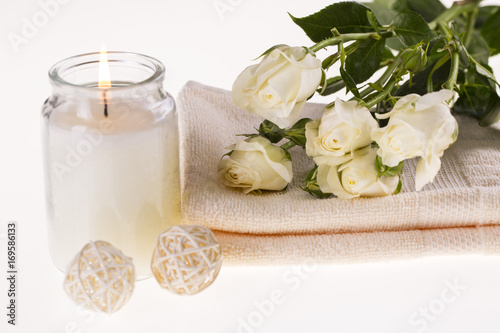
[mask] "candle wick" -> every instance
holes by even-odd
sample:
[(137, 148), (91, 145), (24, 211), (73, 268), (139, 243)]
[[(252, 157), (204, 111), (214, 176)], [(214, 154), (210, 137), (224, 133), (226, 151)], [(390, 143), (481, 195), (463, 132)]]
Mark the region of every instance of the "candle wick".
[(103, 93), (104, 105), (104, 115), (107, 119), (108, 115), (108, 107), (106, 95), (106, 91), (104, 89)]

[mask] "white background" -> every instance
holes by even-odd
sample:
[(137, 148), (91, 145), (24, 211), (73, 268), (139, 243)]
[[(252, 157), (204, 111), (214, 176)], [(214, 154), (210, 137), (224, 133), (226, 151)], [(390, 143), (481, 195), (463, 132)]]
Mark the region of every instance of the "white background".
[[(37, 0), (14, 1), (0, 0), (0, 154), (0, 233), (5, 233), (8, 220), (18, 221), (19, 227), (18, 326), (6, 325), (7, 300), (5, 239), (2, 240), (0, 255), (0, 332), (236, 332), (240, 320), (251, 321), (255, 326), (240, 332), (382, 332), (386, 333), (419, 332), (500, 332), (500, 256), (471, 256), (430, 258), (403, 262), (339, 266), (322, 266), (306, 274), (294, 271), (292, 267), (224, 267), (215, 283), (201, 294), (190, 297), (174, 296), (159, 288), (153, 279), (137, 283), (133, 297), (122, 310), (111, 316), (82, 312), (71, 302), (62, 289), (63, 274), (54, 267), (49, 257), (46, 230), (40, 134), (40, 107), (50, 93), (47, 72), (50, 66), (61, 59), (77, 54), (96, 51), (105, 43), (108, 50), (124, 50), (147, 54), (159, 59), (166, 65), (167, 75), (165, 88), (175, 96), (186, 81), (192, 80), (228, 89), (239, 72), (264, 50), (273, 44), (306, 45), (311, 44), (289, 18), (287, 11), (300, 18), (330, 4), (331, 0), (302, 1), (228, 0), (155, 1), (151, 0), (69, 0), (15, 52), (7, 37), (9, 33), (22, 34), (23, 18), (32, 21), (43, 10)], [(257, 303), (266, 303), (275, 288), (283, 293), (283, 300), (267, 316), (259, 315)], [(452, 297), (446, 281), (465, 286), (443, 309), (440, 299)], [(424, 319), (417, 312), (428, 306), (441, 313)], [(221, 13), (215, 9), (215, 4), (226, 4), (231, 9)], [(493, 62), (494, 69), (500, 72), (499, 59)], [(411, 324), (411, 318), (419, 322)]]

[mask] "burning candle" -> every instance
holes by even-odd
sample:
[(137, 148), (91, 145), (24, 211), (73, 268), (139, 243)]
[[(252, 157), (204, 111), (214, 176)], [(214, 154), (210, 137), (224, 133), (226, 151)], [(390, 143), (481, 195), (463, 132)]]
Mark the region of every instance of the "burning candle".
[(44, 121), (43, 139), (45, 162), (49, 244), (52, 256), (57, 267), (64, 269), (81, 247), (90, 241), (102, 240), (111, 243), (133, 259), (139, 278), (150, 275), (149, 264), (157, 235), (169, 226), (180, 223), (180, 197), (177, 116), (173, 98), (163, 90), (164, 67), (159, 61), (143, 55), (120, 52), (101, 52), (77, 56), (59, 62), (49, 72), (54, 94), (45, 102), (42, 112)]

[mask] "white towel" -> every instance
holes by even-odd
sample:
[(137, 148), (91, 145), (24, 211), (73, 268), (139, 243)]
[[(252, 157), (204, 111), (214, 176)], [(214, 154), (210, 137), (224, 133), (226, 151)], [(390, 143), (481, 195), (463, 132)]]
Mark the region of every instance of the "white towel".
[[(294, 168), (294, 179), (288, 191), (281, 193), (268, 193), (258, 196), (241, 194), (238, 190), (220, 185), (217, 180), (217, 166), (221, 156), (227, 152), (225, 148), (240, 139), (236, 134), (253, 133), (263, 119), (233, 105), (230, 92), (189, 81), (178, 96), (181, 151), (181, 182), (183, 223), (203, 225), (215, 231), (222, 244), (226, 263), (297, 263), (315, 258), (321, 262), (349, 262), (414, 257), (433, 254), (458, 253), (499, 253), (500, 244), (500, 125), (480, 128), (475, 119), (457, 115), (460, 133), (457, 142), (444, 153), (441, 169), (433, 183), (416, 193), (414, 189), (415, 160), (405, 162), (402, 193), (394, 196), (345, 200), (334, 198), (318, 200), (299, 188), (313, 163), (301, 147), (291, 149)], [(324, 105), (309, 103), (302, 116), (312, 118), (319, 118)]]

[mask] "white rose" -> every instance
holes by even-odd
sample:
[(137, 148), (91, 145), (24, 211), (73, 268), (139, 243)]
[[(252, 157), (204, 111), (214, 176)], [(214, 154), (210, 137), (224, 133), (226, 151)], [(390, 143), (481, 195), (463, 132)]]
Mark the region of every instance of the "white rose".
[(385, 176), (377, 177), (378, 173), (376, 167), (376, 156), (377, 158), (376, 148), (367, 147), (362, 150), (363, 154), (358, 154), (354, 159), (339, 165), (334, 166), (326, 164), (320, 164), (318, 167), (317, 181), (322, 192), (327, 193), (332, 193), (342, 199), (349, 199), (362, 196), (363, 197), (386, 196), (394, 193), (398, 187), (399, 181), (399, 176), (389, 177)]
[(273, 146), (268, 139), (258, 136), (247, 140), (243, 140), (227, 148), (233, 151), (229, 157), (221, 159), (218, 166), (218, 172), (220, 181), (227, 186), (241, 188), (245, 194), (255, 190), (283, 190), (292, 179), (292, 163), (287, 157), (286, 152), (281, 147)]
[(372, 138), (380, 147), (377, 153), (382, 159), (382, 163), (390, 167), (394, 167), (404, 160), (416, 157), (421, 157), (417, 165), (416, 174), (416, 191), (420, 190), (423, 186), (432, 181), (440, 169), (441, 163), (440, 159), (445, 151), (456, 139), (458, 131), (458, 124), (450, 112), (450, 107), (444, 102), (453, 98), (453, 92), (449, 90), (441, 90), (422, 96), (411, 94), (399, 99), (390, 113), (376, 116), (380, 118), (389, 118), (388, 125), (384, 128), (372, 130)]
[(234, 103), (238, 106), (244, 108), (253, 113), (257, 114), (283, 128), (291, 126), (299, 117), (307, 99), (315, 92), (321, 82), (322, 74), (321, 61), (309, 53), (302, 47), (296, 47), (280, 46), (263, 57), (262, 61), (258, 64), (247, 67), (238, 77), (233, 85), (232, 92)]
[(371, 135), (371, 130), (378, 127), (377, 121), (372, 116), (367, 108), (360, 105), (355, 101), (351, 101), (345, 102), (337, 98), (333, 107), (325, 109), (321, 119), (310, 122), (306, 124), (306, 151), (307, 155), (312, 156), (317, 164), (328, 163), (325, 161), (330, 160), (330, 164), (334, 164), (342, 157), (370, 144), (372, 142)]

